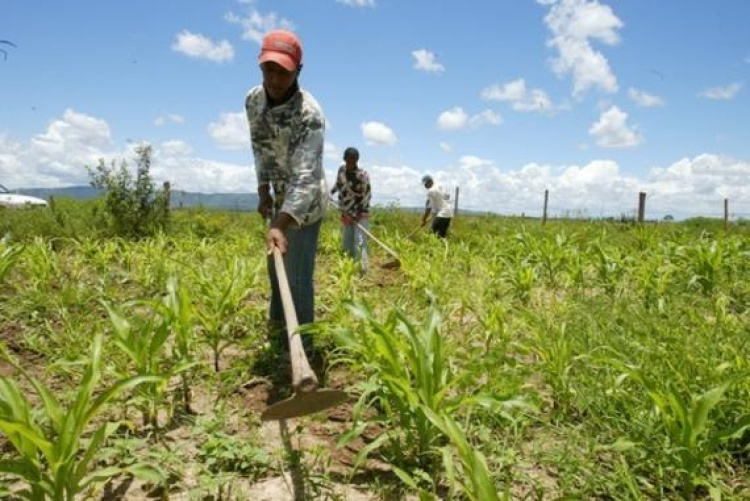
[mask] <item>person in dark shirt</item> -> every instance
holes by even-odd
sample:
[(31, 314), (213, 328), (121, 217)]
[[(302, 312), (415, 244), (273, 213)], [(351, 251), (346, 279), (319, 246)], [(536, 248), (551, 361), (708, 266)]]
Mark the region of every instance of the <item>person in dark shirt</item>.
[(359, 230), (358, 225), (368, 230), (369, 224), (369, 208), (371, 196), (371, 187), (368, 173), (358, 166), (359, 153), (356, 148), (350, 147), (345, 150), (343, 158), (344, 162), (338, 170), (335, 185), (331, 191), (332, 195), (338, 192), (338, 204), (341, 211), (342, 235), (342, 242), (345, 253), (359, 262), (361, 271), (365, 273), (368, 267), (368, 247), (366, 234)]

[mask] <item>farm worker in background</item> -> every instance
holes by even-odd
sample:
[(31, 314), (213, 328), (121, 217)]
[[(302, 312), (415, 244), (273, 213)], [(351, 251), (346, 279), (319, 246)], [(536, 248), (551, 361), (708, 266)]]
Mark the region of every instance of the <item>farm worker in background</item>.
[(338, 206), (342, 213), (341, 217), (343, 249), (351, 258), (360, 262), (361, 272), (366, 273), (368, 266), (368, 252), (366, 235), (358, 229), (358, 225), (368, 230), (369, 224), (369, 209), (371, 194), (371, 187), (368, 173), (358, 166), (359, 154), (357, 148), (349, 147), (344, 152), (343, 158), (344, 162), (340, 167), (337, 174), (335, 185), (331, 191), (331, 195), (338, 193)]
[[(311, 94), (300, 88), (298, 80), (302, 67), (302, 48), (299, 38), (291, 31), (277, 30), (269, 32), (264, 38), (258, 60), (263, 82), (249, 91), (245, 103), (254, 157), (259, 199), (258, 212), (265, 218), (271, 218), (271, 223), (266, 235), (266, 243), (269, 256), (268, 268), (272, 291), (270, 306), (270, 324), (280, 327), (284, 325), (284, 315), (272, 253), (275, 246), (284, 254), (284, 261), (299, 325), (314, 322), (314, 272), (320, 227), (328, 205), (328, 195), (323, 166), (324, 132), (324, 116), (321, 107)], [(309, 335), (302, 338), (307, 352), (313, 348)], [(279, 333), (282, 345), (288, 344), (282, 329)]]
[(439, 187), (434, 182), (433, 178), (426, 174), (422, 179), (422, 183), (427, 190), (427, 199), (425, 212), (422, 217), (421, 226), (425, 226), (432, 214), (432, 232), (442, 239), (446, 237), (453, 213), (449, 193), (443, 193)]

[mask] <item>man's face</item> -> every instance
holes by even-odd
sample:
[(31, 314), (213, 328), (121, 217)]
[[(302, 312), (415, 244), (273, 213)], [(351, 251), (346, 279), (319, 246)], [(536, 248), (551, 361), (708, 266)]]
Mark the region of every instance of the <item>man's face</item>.
[(424, 183), (424, 187), (427, 189), (431, 188), (433, 184), (433, 181), (427, 181), (425, 182)]
[(275, 62), (268, 61), (260, 65), (263, 77), (263, 83), (267, 93), (272, 99), (277, 100), (282, 99), (293, 85), (298, 74), (298, 70), (292, 71), (287, 70)]
[(353, 155), (348, 155), (345, 159), (345, 164), (347, 169), (349, 170), (353, 170), (357, 167), (358, 157), (359, 156)]

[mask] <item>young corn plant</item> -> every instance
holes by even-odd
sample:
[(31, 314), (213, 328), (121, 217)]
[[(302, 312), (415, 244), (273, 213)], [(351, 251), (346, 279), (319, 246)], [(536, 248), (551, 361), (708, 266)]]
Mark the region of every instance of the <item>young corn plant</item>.
[(4, 377), (0, 379), (0, 432), (5, 435), (16, 453), (15, 457), (0, 461), (0, 473), (12, 476), (24, 483), (26, 487), (12, 494), (17, 497), (31, 501), (74, 501), (92, 487), (120, 474), (129, 474), (156, 482), (163, 480), (157, 470), (144, 463), (133, 463), (126, 467), (111, 467), (97, 468), (97, 455), (109, 437), (121, 424), (114, 422), (99, 423), (89, 437), (85, 437), (89, 424), (120, 394), (145, 384), (155, 384), (161, 379), (155, 376), (135, 376), (119, 380), (104, 390), (96, 389), (101, 375), (102, 335), (94, 337), (90, 358), (75, 396), (67, 409), (43, 383), (30, 376), (10, 354), (4, 345), (0, 345), (0, 354), (31, 386), (42, 404), (35, 409), (16, 381)]
[(23, 245), (10, 245), (6, 247), (5, 243), (0, 243), (0, 283), (3, 282), (19, 259), (24, 250)]
[(198, 272), (199, 288), (201, 301), (197, 306), (196, 311), (199, 321), (203, 328), (203, 335), (204, 341), (212, 350), (214, 362), (214, 370), (219, 373), (220, 367), (220, 359), (222, 352), (234, 342), (231, 335), (236, 319), (242, 311), (242, 302), (251, 289), (247, 286), (248, 274), (245, 262), (235, 258), (229, 275), (208, 275), (204, 269)]
[[(133, 317), (133, 322), (125, 318), (119, 309), (104, 301), (113, 329), (114, 344), (126, 355), (127, 360), (118, 370), (124, 374), (134, 372), (139, 375), (160, 376), (157, 380), (140, 388), (137, 393), (136, 405), (142, 412), (144, 425), (159, 429), (158, 411), (164, 403), (168, 381), (173, 377), (181, 376), (197, 364), (192, 355), (192, 329), (187, 296), (179, 297), (174, 282), (165, 302), (153, 301), (137, 301), (132, 304), (147, 309), (146, 318)], [(174, 333), (174, 356), (169, 356), (166, 352), (167, 342)], [(189, 412), (189, 392), (184, 395), (186, 408)], [(187, 376), (182, 381), (184, 386), (187, 382)]]
[(509, 274), (509, 279), (515, 298), (524, 305), (528, 305), (531, 299), (531, 294), (536, 281), (537, 272), (534, 265), (529, 263), (525, 259), (514, 265), (510, 262), (506, 262), (506, 266), (510, 269)]
[(666, 445), (669, 456), (674, 458), (681, 478), (682, 495), (687, 499), (691, 499), (697, 486), (711, 487), (710, 481), (703, 475), (708, 460), (720, 454), (722, 445), (730, 440), (739, 438), (746, 430), (750, 429), (750, 413), (737, 417), (728, 427), (721, 429), (714, 429), (709, 418), (710, 414), (717, 409), (727, 391), (735, 381), (729, 381), (696, 395), (691, 395), (686, 398), (668, 382), (662, 388), (645, 375), (643, 371), (635, 367), (620, 365), (626, 375), (641, 385), (651, 400), (654, 407), (654, 413), (663, 429), (667, 439)]
[[(362, 451), (361, 459), (382, 445), (386, 456), (397, 465), (413, 464), (428, 470), (434, 466), (435, 447), (441, 444), (440, 432), (424, 413), (424, 407), (441, 412), (448, 412), (460, 404), (460, 397), (451, 396), (450, 391), (456, 382), (449, 364), (449, 349), (444, 345), (440, 332), (440, 316), (436, 308), (432, 307), (424, 324), (416, 327), (399, 309), (391, 311), (385, 323), (379, 323), (368, 308), (362, 304), (349, 303), (350, 311), (365, 324), (358, 332), (340, 331), (336, 333), (339, 342), (352, 357), (351, 364), (360, 363), (368, 377), (354, 412), (355, 422), (359, 421), (364, 410), (370, 407), (381, 409), (382, 415), (374, 420), (382, 422), (390, 429)], [(341, 439), (341, 445), (363, 432), (368, 423), (361, 423)]]
[(723, 250), (716, 240), (708, 242), (704, 241), (700, 241), (693, 246), (687, 249), (693, 275), (688, 285), (698, 288), (704, 294), (709, 295), (714, 292), (718, 285), (724, 263)]
[(596, 263), (599, 284), (609, 296), (614, 296), (618, 289), (625, 270), (625, 265), (624, 260), (620, 257), (618, 248), (609, 248), (605, 249), (601, 242), (594, 243), (595, 254), (597, 258)]
[[(438, 413), (428, 408), (423, 408), (424, 413), (450, 442), (454, 450), (445, 445), (441, 450), (443, 463), (448, 482), (451, 487), (451, 500), (464, 496), (471, 501), (499, 501), (500, 499), (495, 485), (486, 463), (485, 456), (472, 445), (458, 423), (449, 416), (443, 413)], [(460, 468), (456, 465), (455, 456), (459, 459)], [(404, 474), (398, 476), (404, 480), (408, 479)]]
[(192, 367), (198, 364), (195, 351), (195, 327), (194, 314), (189, 295), (184, 287), (180, 287), (177, 277), (171, 276), (167, 282), (167, 294), (163, 299), (163, 306), (161, 310), (162, 317), (169, 326), (173, 334), (172, 357), (176, 364), (175, 372), (180, 374), (182, 385), (182, 395), (185, 414), (192, 414), (191, 405)]
[[(400, 476), (409, 485), (430, 485), (439, 464), (441, 449), (452, 438), (436, 424), (435, 419), (442, 423), (461, 413), (468, 413), (477, 406), (495, 407), (500, 404), (492, 397), (462, 391), (462, 383), (478, 377), (470, 368), (455, 375), (451, 364), (453, 349), (452, 344), (444, 342), (441, 333), (441, 316), (434, 300), (422, 326), (415, 325), (398, 309), (392, 310), (385, 323), (378, 322), (366, 306), (354, 303), (349, 304), (351, 312), (365, 324), (357, 331), (340, 331), (336, 333), (339, 342), (352, 357), (349, 363), (362, 365), (362, 369), (368, 378), (361, 386), (362, 392), (354, 411), (355, 427), (338, 442), (343, 445), (363, 432), (369, 422), (360, 422), (365, 408), (380, 410), (379, 416), (370, 420), (382, 424), (388, 430), (361, 450), (357, 464), (376, 449), (401, 472)], [(412, 473), (405, 473), (407, 465)]]

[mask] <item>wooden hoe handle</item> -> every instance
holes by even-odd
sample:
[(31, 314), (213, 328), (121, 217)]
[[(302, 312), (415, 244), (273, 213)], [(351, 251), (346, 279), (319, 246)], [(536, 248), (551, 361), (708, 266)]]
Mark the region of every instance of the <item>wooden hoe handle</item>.
[(292, 382), (296, 392), (300, 391), (305, 393), (313, 392), (318, 388), (319, 382), (307, 359), (298, 329), (298, 322), (281, 251), (275, 246), (273, 252), (277, 277), (282, 301), (288, 338), (292, 370)]

